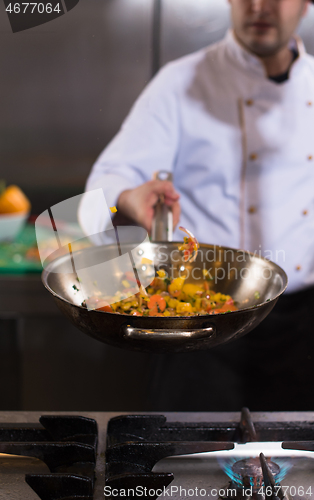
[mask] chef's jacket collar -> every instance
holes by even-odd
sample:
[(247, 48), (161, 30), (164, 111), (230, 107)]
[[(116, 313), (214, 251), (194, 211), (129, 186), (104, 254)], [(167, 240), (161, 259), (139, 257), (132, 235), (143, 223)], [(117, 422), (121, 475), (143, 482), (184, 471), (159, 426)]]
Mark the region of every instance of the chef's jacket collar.
[[(235, 61), (243, 66), (248, 70), (249, 68), (257, 74), (266, 77), (265, 68), (261, 59), (244, 48), (238, 41), (235, 36), (233, 29), (229, 29), (226, 36), (226, 41), (227, 49), (231, 58), (231, 60)], [(297, 50), (299, 55), (297, 59), (292, 64), (290, 72), (290, 76), (294, 75), (297, 73), (300, 66), (300, 62), (303, 57), (306, 53), (304, 45), (300, 37), (294, 35), (291, 39), (289, 43), (289, 47), (291, 48), (295, 47)]]

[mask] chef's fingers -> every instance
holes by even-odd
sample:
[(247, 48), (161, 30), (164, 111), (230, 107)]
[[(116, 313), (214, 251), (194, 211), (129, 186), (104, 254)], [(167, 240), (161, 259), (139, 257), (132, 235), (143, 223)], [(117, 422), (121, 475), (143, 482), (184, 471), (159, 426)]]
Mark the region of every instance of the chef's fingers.
[(143, 184), (133, 189), (122, 192), (119, 197), (118, 202), (118, 209), (127, 216), (134, 220), (141, 226), (150, 232), (151, 230), (154, 213), (154, 207), (162, 194), (167, 205), (171, 206), (179, 200), (179, 195), (175, 190), (171, 182), (167, 181), (153, 180)]
[(150, 233), (152, 226), (152, 221), (154, 216), (155, 210), (154, 208), (159, 199), (159, 194), (147, 183), (140, 186), (130, 191), (128, 198), (128, 202), (127, 209), (128, 207), (129, 216), (135, 220), (140, 226), (144, 228)]
[(172, 200), (178, 200), (180, 196), (175, 189), (173, 185), (170, 181), (166, 181), (154, 180), (147, 183), (150, 188), (156, 195), (160, 195), (162, 194)]

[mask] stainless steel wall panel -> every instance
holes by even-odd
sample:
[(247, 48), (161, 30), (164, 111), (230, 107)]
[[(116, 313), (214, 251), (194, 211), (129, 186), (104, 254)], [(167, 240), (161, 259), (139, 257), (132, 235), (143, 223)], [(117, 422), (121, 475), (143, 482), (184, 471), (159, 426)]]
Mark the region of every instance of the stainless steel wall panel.
[(229, 17), (229, 6), (227, 0), (163, 0), (162, 11), (161, 56), (162, 64), (197, 50), (221, 39), (224, 35), (230, 24)]
[(95, 158), (116, 132), (135, 99), (150, 78), (151, 64), (151, 34), (152, 2), (147, 0), (80, 0), (79, 4), (67, 14), (47, 24), (13, 35), (1, 1), (0, 32), (0, 66), (1, 70), (0, 89), (2, 98), (0, 120), (0, 164), (8, 169), (0, 174), (11, 182), (45, 184), (84, 182)]
[(314, 5), (309, 5), (308, 10), (308, 12), (306, 16), (303, 20), (298, 31), (299, 35), (301, 36), (303, 40), (308, 53), (314, 55)]

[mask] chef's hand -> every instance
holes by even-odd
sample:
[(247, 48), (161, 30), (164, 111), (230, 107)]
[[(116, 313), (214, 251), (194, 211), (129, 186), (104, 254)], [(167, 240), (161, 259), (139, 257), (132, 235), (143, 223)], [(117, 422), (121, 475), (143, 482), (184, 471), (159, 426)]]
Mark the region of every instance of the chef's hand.
[(175, 190), (172, 183), (168, 181), (155, 180), (151, 180), (134, 189), (123, 191), (118, 198), (117, 207), (123, 214), (135, 220), (138, 224), (146, 229), (150, 233), (151, 231), (154, 212), (154, 206), (157, 202), (160, 195), (164, 194), (164, 201), (168, 206), (172, 208), (173, 216), (173, 226), (175, 227), (179, 221), (181, 209), (178, 201), (180, 196)]

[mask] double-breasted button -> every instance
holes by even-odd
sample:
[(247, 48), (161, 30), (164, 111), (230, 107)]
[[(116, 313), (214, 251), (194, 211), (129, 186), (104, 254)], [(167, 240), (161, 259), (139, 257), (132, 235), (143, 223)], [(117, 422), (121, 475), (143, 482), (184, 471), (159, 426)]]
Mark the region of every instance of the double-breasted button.
[(248, 213), (253, 214), (257, 212), (257, 208), (254, 206), (250, 206), (248, 209)]
[(245, 101), (245, 104), (250, 107), (253, 106), (254, 102), (253, 99), (249, 99)]
[(255, 153), (251, 153), (249, 157), (250, 160), (252, 161), (256, 161), (258, 159), (258, 155)]
[(313, 156), (312, 155), (308, 155), (307, 159), (310, 161), (313, 160)]
[(308, 215), (308, 210), (303, 210), (302, 214), (305, 216)]
[(310, 108), (313, 104), (312, 101), (308, 101), (307, 104)]
[(296, 267), (296, 271), (300, 271), (302, 269), (300, 265), (297, 265)]

